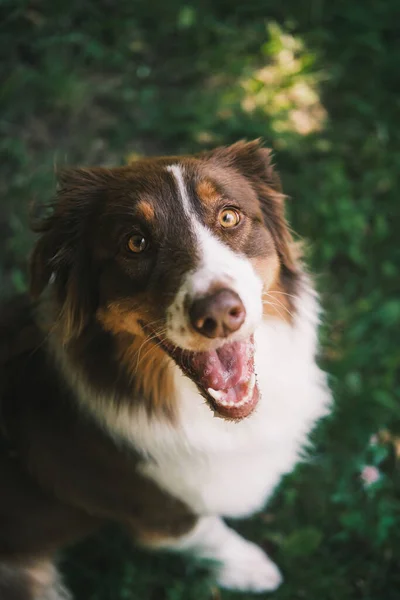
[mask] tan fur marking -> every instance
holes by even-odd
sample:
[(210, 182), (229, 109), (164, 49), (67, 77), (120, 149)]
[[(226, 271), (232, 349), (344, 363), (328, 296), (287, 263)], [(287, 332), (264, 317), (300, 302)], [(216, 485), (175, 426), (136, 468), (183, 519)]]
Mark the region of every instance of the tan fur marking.
[(128, 332), (134, 335), (143, 336), (143, 332), (138, 322), (141, 317), (140, 313), (132, 311), (127, 311), (123, 309), (123, 307), (117, 304), (112, 304), (108, 307), (97, 310), (97, 317), (106, 330), (111, 332), (117, 335), (124, 332)]
[(280, 281), (280, 267), (278, 258), (276, 254), (267, 258), (256, 258), (251, 260), (255, 270), (263, 282), (263, 312), (264, 316), (272, 316), (290, 323), (292, 322), (290, 297), (285, 294)]
[(176, 540), (187, 534), (192, 530), (196, 523), (197, 517), (191, 514), (183, 515), (179, 518), (172, 518), (160, 521), (157, 525), (149, 526), (147, 524), (137, 523), (130, 527), (134, 536), (136, 542), (147, 547), (156, 549), (157, 548), (167, 547), (176, 542)]
[(150, 414), (162, 414), (173, 421), (176, 412), (173, 373), (171, 368), (172, 360), (157, 343), (151, 341), (151, 336), (146, 336), (138, 322), (142, 318), (139, 312), (128, 311), (117, 305), (112, 305), (106, 309), (99, 310), (97, 316), (99, 320), (107, 330), (112, 332), (116, 337), (121, 362), (125, 365), (132, 378), (132, 392), (136, 395), (143, 395), (148, 402), (147, 409)]
[(205, 179), (199, 183), (196, 188), (196, 191), (199, 197), (203, 204), (207, 206), (214, 205), (221, 197), (221, 196), (210, 181), (207, 179)]
[(148, 399), (147, 409), (150, 414), (158, 413), (174, 421), (176, 412), (175, 399), (176, 398), (172, 367), (172, 361), (164, 351), (155, 343), (144, 337), (137, 336), (130, 344), (121, 340), (120, 347), (120, 352), (121, 360), (127, 367), (132, 375), (134, 391), (135, 394), (142, 394), (147, 401)]
[(140, 201), (137, 207), (137, 210), (142, 213), (142, 214), (148, 222), (149, 221), (153, 220), (155, 216), (155, 212), (153, 206), (147, 201), (144, 200)]
[(272, 316), (292, 324), (293, 319), (292, 306), (290, 299), (280, 287), (280, 282), (278, 282), (263, 294), (263, 314), (266, 316)]
[(32, 587), (32, 591), (35, 596), (41, 597), (42, 593), (53, 584), (56, 578), (56, 571), (53, 565), (44, 559), (27, 567), (25, 571), (29, 578)]
[(169, 546), (174, 544), (173, 543), (183, 535), (180, 532), (175, 535), (167, 535), (162, 532), (157, 532), (153, 531), (151, 532), (140, 533), (139, 537), (135, 539), (136, 542), (146, 547), (155, 549)]

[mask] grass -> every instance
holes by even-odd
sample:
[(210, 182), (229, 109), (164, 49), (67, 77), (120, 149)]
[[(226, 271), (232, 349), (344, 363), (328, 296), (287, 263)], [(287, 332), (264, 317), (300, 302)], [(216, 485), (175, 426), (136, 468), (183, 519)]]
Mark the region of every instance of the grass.
[[(267, 549), (285, 572), (286, 584), (271, 597), (277, 600), (396, 600), (400, 590), (400, 510), (399, 487), (400, 423), (400, 288), (399, 201), (400, 141), (398, 20), (400, 9), (397, 1), (348, 3), (318, 0), (308, 3), (252, 0), (246, 3), (236, 0), (192, 3), (133, 0), (110, 1), (2, 0), (0, 7), (0, 87), (0, 289), (3, 296), (26, 288), (25, 262), (32, 240), (27, 228), (27, 204), (33, 199), (48, 199), (54, 186), (54, 164), (123, 164), (129, 155), (194, 151), (238, 139), (263, 136), (273, 150), (289, 201), (288, 208), (292, 225), (308, 242), (308, 253), (326, 309), (326, 321), (322, 333), (321, 360), (330, 373), (336, 402), (334, 415), (316, 430), (313, 459), (286, 478), (266, 512), (236, 526)], [(180, 559), (133, 550), (123, 535), (111, 529), (73, 549), (64, 559), (67, 577), (78, 600), (193, 600), (248, 598), (215, 590), (205, 568)], [(375, 484), (365, 485), (360, 475), (366, 464), (378, 467), (380, 478)]]

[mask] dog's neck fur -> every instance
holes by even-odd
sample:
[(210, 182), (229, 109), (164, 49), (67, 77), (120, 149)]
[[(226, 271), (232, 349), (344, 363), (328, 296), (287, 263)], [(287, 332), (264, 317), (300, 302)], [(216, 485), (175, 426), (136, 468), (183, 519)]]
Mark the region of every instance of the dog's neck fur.
[[(266, 314), (255, 333), (257, 345), (256, 354), (257, 375), (264, 398), (255, 414), (241, 423), (233, 424), (213, 415), (212, 410), (207, 406), (194, 384), (182, 374), (178, 366), (168, 357), (163, 357), (162, 370), (167, 369), (170, 374), (168, 378), (169, 386), (166, 391), (167, 399), (172, 399), (177, 410), (177, 426), (184, 429), (186, 422), (194, 421), (200, 417), (218, 424), (218, 428), (228, 430), (234, 425), (236, 431), (247, 428), (249, 422), (259, 419), (260, 413), (269, 412), (275, 403), (268, 390), (279, 385), (287, 387), (290, 383), (299, 374), (300, 365), (313, 365), (317, 347), (317, 330), (319, 319), (319, 306), (317, 297), (307, 277), (303, 275), (298, 296), (294, 303), (295, 314), (292, 322)], [(145, 429), (155, 429), (165, 426), (165, 420), (160, 413), (152, 415), (147, 409), (142, 397), (138, 398), (139, 402), (132, 398), (120, 398), (115, 394), (97, 393), (92, 387), (83, 369), (71, 360), (67, 347), (63, 346), (56, 329), (49, 334), (48, 340), (60, 368), (74, 391), (76, 399), (82, 408), (94, 416), (113, 437), (125, 439), (136, 445), (143, 446), (135, 436)], [(139, 421), (148, 423), (144, 429), (133, 425)], [(137, 352), (132, 354), (132, 359), (137, 363)], [(174, 428), (173, 420), (168, 426)]]
[(196, 514), (217, 514), (233, 517), (243, 517), (261, 509), (284, 474), (291, 471), (307, 446), (309, 431), (318, 420), (329, 412), (331, 398), (325, 375), (315, 363), (319, 308), (318, 299), (307, 277), (303, 276), (295, 302), (295, 314), (292, 323), (265, 314), (255, 333), (256, 350), (255, 363), (261, 399), (253, 414), (239, 422), (231, 422), (216, 416), (202, 397), (193, 382), (182, 374), (178, 366), (171, 362), (177, 413), (175, 422), (147, 412), (144, 401), (134, 402), (132, 398), (120, 398), (96, 392), (88, 382), (84, 372), (71, 361), (67, 350), (50, 334), (49, 343), (66, 380), (72, 388), (77, 402), (85, 412), (91, 415), (117, 444), (129, 447), (143, 457), (139, 471), (169, 494), (185, 503)]

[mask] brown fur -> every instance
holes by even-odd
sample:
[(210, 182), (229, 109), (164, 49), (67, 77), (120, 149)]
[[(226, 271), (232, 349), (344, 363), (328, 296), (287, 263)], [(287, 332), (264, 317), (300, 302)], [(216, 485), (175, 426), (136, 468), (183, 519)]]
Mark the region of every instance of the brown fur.
[[(23, 352), (17, 353), (2, 363), (1, 421), (3, 433), (0, 438), (0, 475), (2, 492), (0, 496), (0, 588), (7, 575), (8, 580), (27, 580), (21, 591), (21, 600), (36, 598), (40, 578), (51, 572), (51, 567), (37, 562), (39, 557), (52, 555), (62, 546), (78, 539), (96, 529), (107, 519), (118, 521), (140, 539), (157, 531), (159, 535), (173, 536), (175, 530), (178, 535), (194, 526), (195, 518), (183, 504), (161, 491), (155, 484), (139, 475), (136, 470), (138, 456), (116, 445), (98, 426), (78, 412), (70, 394), (46, 355), (47, 350), (40, 333), (36, 331), (40, 343), (33, 346), (25, 343)], [(23, 312), (23, 303), (14, 310), (6, 309), (8, 331), (18, 331), (19, 323), (33, 317)], [(13, 598), (4, 592), (0, 599), (7, 600)], [(10, 335), (8, 341), (12, 342), (14, 336)]]
[(132, 370), (132, 377), (134, 380), (133, 394), (137, 395), (141, 395), (148, 400), (147, 409), (149, 414), (165, 415), (171, 421), (175, 421), (176, 411), (174, 388), (173, 373), (171, 366), (172, 361), (157, 344), (142, 338), (136, 337), (132, 343), (125, 343), (121, 340), (121, 361), (126, 364), (127, 368)]
[(282, 266), (294, 275), (298, 272), (298, 263), (293, 252), (293, 240), (285, 218), (284, 207), (285, 197), (282, 192), (279, 178), (271, 162), (271, 150), (261, 147), (259, 139), (248, 143), (240, 142), (228, 147), (222, 147), (211, 153), (212, 158), (220, 165), (226, 169), (237, 169), (246, 176), (251, 183), (252, 188), (260, 201), (264, 222), (273, 236), (274, 241)]
[[(168, 419), (173, 420), (175, 416), (174, 391), (174, 385), (171, 367), (171, 360), (167, 355), (152, 338), (153, 336), (145, 336), (139, 322), (149, 320), (148, 315), (141, 314), (139, 308), (135, 311), (131, 310), (129, 304), (125, 308), (119, 304), (111, 304), (106, 308), (98, 311), (98, 318), (105, 328), (114, 334), (116, 341), (118, 359), (125, 368), (132, 381), (131, 394), (136, 397), (140, 395), (145, 399), (145, 406), (149, 414), (164, 414)], [(164, 339), (159, 327), (154, 327), (154, 331), (158, 333), (159, 338)]]
[[(117, 335), (117, 354), (121, 362), (126, 368), (132, 379), (132, 395), (137, 396), (142, 396), (145, 400), (146, 409), (149, 415), (156, 414), (165, 416), (170, 420), (174, 421), (176, 411), (174, 393), (173, 373), (171, 369), (171, 360), (161, 348), (151, 338), (137, 335), (133, 337), (125, 333), (123, 328), (114, 330)], [(122, 323), (116, 322), (117, 327)]]

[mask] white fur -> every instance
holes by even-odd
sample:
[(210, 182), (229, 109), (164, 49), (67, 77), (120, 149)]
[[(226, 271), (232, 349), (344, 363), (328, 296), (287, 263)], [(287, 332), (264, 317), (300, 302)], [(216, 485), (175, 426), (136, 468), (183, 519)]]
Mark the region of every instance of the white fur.
[(175, 164), (166, 167), (167, 171), (171, 172), (176, 181), (178, 188), (184, 211), (189, 218), (192, 218), (193, 212), (187, 192), (183, 177), (184, 173), (183, 167), (179, 164)]
[[(258, 546), (245, 540), (237, 533), (226, 525), (219, 517), (202, 517), (192, 531), (174, 543), (172, 549), (194, 553), (198, 558), (211, 559), (217, 562), (216, 571), (217, 581), (220, 587), (245, 591), (262, 592), (275, 590), (281, 583), (282, 577), (277, 567)], [(170, 544), (158, 544), (158, 547), (170, 548)]]
[[(190, 327), (186, 307), (188, 298), (190, 302), (196, 298), (206, 295), (212, 287), (217, 284), (222, 287), (226, 287), (236, 292), (240, 297), (246, 312), (246, 318), (239, 331), (231, 336), (231, 340), (247, 338), (254, 330), (261, 318), (262, 310), (262, 281), (255, 272), (249, 260), (245, 257), (233, 251), (200, 222), (191, 208), (187, 191), (184, 183), (182, 167), (178, 165), (166, 167), (173, 175), (176, 181), (183, 208), (189, 218), (191, 229), (196, 241), (196, 252), (199, 257), (199, 262), (196, 268), (186, 274), (184, 281), (167, 311), (167, 336), (172, 343), (189, 350), (202, 350), (205, 343), (210, 348), (210, 340), (205, 340)], [(217, 340), (213, 345), (214, 347), (222, 344), (224, 340)]]
[[(191, 350), (202, 350), (202, 344), (206, 344), (208, 350), (210, 346), (210, 340), (202, 339), (189, 325), (185, 299), (190, 298), (189, 303), (197, 297), (203, 297), (215, 284), (231, 289), (239, 295), (246, 311), (246, 318), (238, 332), (231, 336), (231, 340), (247, 338), (254, 330), (261, 317), (262, 311), (262, 283), (248, 260), (232, 251), (228, 246), (220, 241), (205, 227), (197, 223), (195, 230), (200, 258), (200, 262), (197, 268), (187, 274), (173, 301), (167, 311), (167, 337), (176, 345)], [(214, 347), (222, 344), (225, 340), (216, 340)]]

